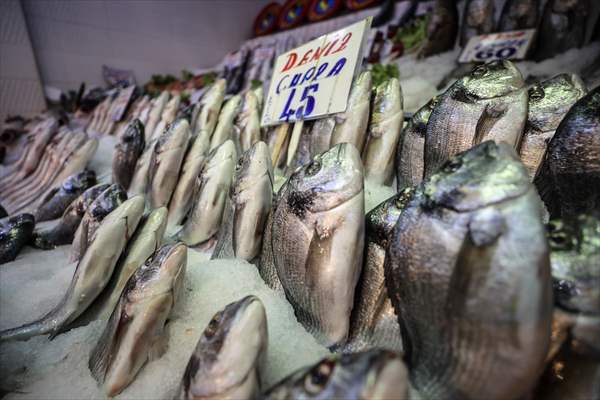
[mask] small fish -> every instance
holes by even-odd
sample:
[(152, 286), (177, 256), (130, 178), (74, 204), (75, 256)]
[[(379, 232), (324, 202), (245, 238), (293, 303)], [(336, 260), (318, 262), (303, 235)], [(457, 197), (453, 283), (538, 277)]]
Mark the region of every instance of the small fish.
[(264, 142), (257, 142), (240, 157), (235, 168), (233, 182), (225, 208), (222, 227), (219, 233), (219, 238), (213, 254), (212, 258), (240, 258), (251, 262), (259, 256), (264, 231), (268, 215), (271, 209), (273, 193), (273, 169), (268, 147)]
[(546, 4), (545, 8), (537, 34), (539, 38), (535, 54), (537, 61), (542, 60), (564, 52), (572, 48), (580, 48), (584, 43), (587, 23), (586, 19), (590, 11), (590, 0), (549, 0)]
[(16, 216), (9, 218), (4, 226), (0, 225), (0, 264), (3, 264), (15, 260), (20, 251), (29, 241), (31, 239), (35, 223), (34, 216), (30, 214), (21, 214)]
[(247, 400), (256, 399), (260, 391), (260, 368), (264, 367), (264, 362), (266, 357), (268, 337), (266, 313), (262, 303), (256, 296), (247, 296), (242, 299), (228, 305), (222, 310), (215, 314), (204, 331), (187, 365), (176, 399), (187, 400), (198, 399), (232, 399)]
[(135, 271), (129, 280), (97, 344), (91, 353), (88, 365), (92, 375), (103, 388), (108, 397), (112, 397), (123, 391), (133, 380), (145, 363), (161, 356), (166, 350), (169, 338), (164, 328), (181, 295), (186, 266), (187, 247), (181, 243), (170, 245), (165, 245)]
[(507, 0), (504, 5), (500, 18), (497, 31), (502, 32), (529, 29), (535, 29), (537, 26), (538, 18), (539, 0)]
[(178, 234), (178, 239), (189, 245), (196, 245), (204, 242), (213, 237), (220, 228), (225, 205), (225, 201), (231, 185), (234, 167), (237, 157), (234, 143), (229, 139), (210, 153), (195, 186), (191, 210), (184, 225)]
[(60, 187), (53, 188), (40, 202), (41, 204), (35, 212), (34, 215), (37, 222), (47, 221), (61, 217), (69, 205), (79, 196), (85, 191), (96, 184), (96, 176), (93, 170), (85, 170), (82, 172), (70, 176), (64, 181)]
[(496, 26), (494, 18), (495, 10), (495, 0), (467, 0), (465, 3), (465, 7), (463, 15), (460, 39), (460, 46), (465, 47), (471, 37), (493, 32)]
[(120, 185), (127, 191), (131, 183), (137, 162), (144, 150), (145, 142), (144, 126), (139, 119), (135, 119), (129, 124), (121, 137), (120, 142), (116, 145), (112, 163), (112, 182)]
[(195, 136), (199, 135), (200, 131), (203, 130), (207, 132), (209, 138), (211, 138), (217, 122), (225, 94), (226, 82), (224, 79), (218, 79), (202, 97), (200, 104), (200, 111), (196, 125), (194, 135)]
[(409, 399), (409, 389), (408, 372), (400, 357), (391, 352), (380, 350), (368, 351), (325, 358), (316, 364), (297, 371), (270, 388), (261, 398), (273, 400), (305, 399)]
[(211, 150), (217, 147), (227, 140), (231, 139), (234, 126), (234, 121), (238, 113), (242, 99), (241, 95), (236, 95), (227, 100), (219, 114), (218, 121), (211, 139), (210, 137), (210, 150)]
[(315, 120), (312, 126), (310, 134), (311, 141), (309, 146), (311, 158), (330, 149), (331, 139), (336, 123), (334, 117), (330, 116)]
[(50, 312), (38, 320), (19, 327), (6, 330), (0, 332), (0, 341), (13, 340), (26, 340), (31, 337), (50, 333), (52, 338), (57, 335), (87, 309), (108, 283), (118, 259), (135, 229), (142, 216), (144, 207), (144, 200), (142, 196), (136, 196), (126, 201), (113, 211), (102, 221), (95, 238), (77, 266), (69, 288), (60, 303)]
[(241, 154), (250, 148), (255, 143), (259, 141), (261, 137), (260, 124), (260, 115), (258, 107), (258, 101), (253, 91), (249, 91), (244, 95), (244, 99), (242, 107), (236, 118), (235, 125), (235, 131), (234, 140), (235, 138), (237, 152)]
[(436, 0), (433, 11), (428, 20), (427, 27), (426, 38), (418, 54), (419, 58), (427, 57), (453, 49), (457, 38), (459, 19), (456, 3), (454, 0)]

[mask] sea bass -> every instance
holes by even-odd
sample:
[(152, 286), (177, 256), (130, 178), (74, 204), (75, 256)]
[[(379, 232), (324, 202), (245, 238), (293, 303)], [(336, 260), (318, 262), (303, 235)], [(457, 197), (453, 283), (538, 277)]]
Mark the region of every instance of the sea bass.
[(199, 134), (202, 129), (207, 132), (209, 138), (211, 138), (217, 122), (225, 94), (226, 82), (224, 79), (218, 79), (203, 96), (200, 102), (200, 110), (194, 134), (194, 136), (200, 135)]
[(234, 121), (238, 113), (242, 99), (241, 95), (236, 95), (227, 100), (219, 114), (218, 121), (211, 139), (210, 137), (210, 150), (211, 150), (217, 147), (227, 140), (231, 139), (234, 126)]
[(60, 217), (71, 203), (85, 191), (96, 184), (96, 176), (94, 171), (90, 170), (85, 170), (77, 174), (69, 176), (62, 184), (61, 186), (53, 188), (40, 202), (40, 205), (35, 212), (34, 215), (37, 222), (52, 220)]
[(294, 172), (280, 190), (265, 232), (260, 267), (261, 275), (271, 287), (277, 287), (278, 283), (269, 277), (275, 276), (293, 307), (300, 322), (325, 346), (338, 346), (344, 342), (348, 333), (355, 288), (361, 271), (364, 242), (364, 180), (362, 163), (358, 152), (352, 144), (342, 143), (315, 157), (311, 163)]
[(25, 340), (33, 336), (50, 333), (52, 338), (57, 335), (87, 309), (108, 283), (118, 259), (135, 229), (143, 213), (144, 205), (144, 199), (140, 195), (126, 201), (108, 215), (102, 222), (97, 232), (94, 240), (83, 256), (77, 266), (71, 283), (67, 292), (61, 301), (54, 309), (37, 321), (15, 328), (0, 332), (0, 341), (9, 340)]
[(462, 26), (459, 45), (464, 48), (470, 38), (475, 36), (493, 32), (496, 26), (494, 18), (495, 10), (495, 0), (467, 0), (465, 3), (465, 7), (462, 20)]
[(224, 309), (215, 314), (204, 331), (187, 365), (178, 393), (175, 398), (183, 400), (214, 399), (221, 398), (245, 400), (257, 399), (260, 389), (260, 374), (259, 369), (263, 367), (266, 356), (268, 338), (266, 312), (262, 303), (256, 296), (247, 296), (240, 300), (227, 305)]
[(244, 96), (244, 100), (241, 110), (237, 116), (235, 123), (235, 131), (236, 145), (238, 153), (246, 152), (254, 143), (259, 141), (261, 137), (260, 126), (260, 115), (258, 107), (258, 101), (254, 92), (248, 91)]
[(552, 320), (552, 296), (548, 246), (541, 217), (542, 207), (539, 197), (516, 153), (508, 144), (487, 141), (453, 157), (435, 174), (424, 181), (398, 219), (386, 254), (385, 279), (389, 296), (398, 315), (411, 382), (424, 398), (448, 399), (452, 398), (493, 399), (519, 398), (532, 389), (544, 366), (550, 340), (550, 328)]
[(425, 165), (424, 178), (429, 177), (447, 160), (454, 155), (487, 140), (507, 143), (515, 148), (519, 145), (527, 117), (528, 96), (522, 75), (512, 62), (505, 60), (491, 62), (475, 67), (470, 74), (458, 80), (439, 98), (439, 102), (431, 114), (427, 126), (425, 142)]
[(31, 238), (35, 224), (35, 220), (32, 214), (22, 214), (9, 218), (4, 226), (0, 225), (0, 265), (14, 260), (24, 246), (28, 243)]
[(259, 255), (264, 231), (268, 215), (271, 209), (273, 193), (273, 169), (268, 147), (264, 142), (258, 142), (241, 156), (235, 168), (233, 182), (225, 208), (222, 227), (219, 233), (219, 238), (212, 258), (240, 258), (251, 262)]
[(97, 344), (90, 355), (89, 368), (94, 378), (102, 385), (107, 396), (112, 397), (120, 393), (129, 385), (146, 362), (162, 356), (166, 350), (168, 339), (165, 328), (171, 313), (181, 295), (186, 266), (187, 247), (181, 243), (164, 245), (144, 264), (138, 268), (129, 280)]
[(137, 161), (144, 151), (145, 141), (144, 126), (139, 119), (135, 119), (129, 124), (121, 137), (120, 142), (116, 145), (112, 163), (112, 182), (120, 185), (126, 190), (128, 190), (134, 174)]

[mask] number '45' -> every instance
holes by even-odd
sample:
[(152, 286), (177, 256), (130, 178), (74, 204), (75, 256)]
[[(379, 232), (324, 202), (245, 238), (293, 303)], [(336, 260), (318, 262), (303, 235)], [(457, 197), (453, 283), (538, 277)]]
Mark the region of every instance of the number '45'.
[(289, 94), (283, 110), (280, 116), (280, 120), (289, 121), (290, 117), (295, 114), (296, 119), (299, 120), (309, 116), (314, 111), (315, 101), (314, 97), (309, 93), (318, 91), (319, 84), (315, 83), (304, 88), (304, 90), (300, 99), (300, 103), (305, 102), (296, 110), (291, 109), (292, 102), (296, 92), (295, 88), (291, 90)]

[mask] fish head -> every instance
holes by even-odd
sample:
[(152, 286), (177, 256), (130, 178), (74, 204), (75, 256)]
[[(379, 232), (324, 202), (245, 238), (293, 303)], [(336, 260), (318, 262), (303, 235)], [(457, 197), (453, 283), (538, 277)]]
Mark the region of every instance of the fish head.
[(186, 144), (191, 135), (189, 123), (185, 118), (178, 119), (168, 126), (158, 140), (154, 152), (157, 154), (179, 148)]
[(377, 124), (384, 118), (389, 118), (389, 115), (398, 113), (402, 111), (403, 98), (399, 80), (396, 78), (390, 78), (385, 81), (376, 87), (373, 102), (372, 113), (371, 117), (373, 121), (371, 122)]
[(487, 141), (454, 156), (441, 166), (439, 170), (423, 183), (423, 193), (425, 197), (425, 208), (430, 209), (439, 206), (457, 211), (470, 211), (519, 196), (532, 188), (526, 171), (512, 147), (504, 143), (497, 144), (492, 141)]
[(256, 393), (239, 393), (240, 387), (252, 385), (244, 385), (247, 379), (253, 379), (256, 375), (254, 371), (266, 349), (267, 343), (267, 323), (265, 310), (261, 301), (256, 296), (249, 296), (228, 305), (222, 310), (215, 314), (205, 329), (189, 362), (183, 378), (183, 388), (190, 398), (204, 398), (227, 397), (225, 394), (235, 392), (239, 398), (253, 398)]
[(203, 176), (207, 173), (211, 175), (229, 173), (229, 171), (220, 167), (226, 162), (230, 162), (237, 158), (236, 150), (234, 142), (231, 140), (227, 140), (219, 146), (209, 152), (207, 164), (203, 171)]
[(372, 75), (371, 71), (362, 71), (353, 83), (351, 91), (348, 102), (348, 106), (347, 109), (351, 109), (354, 104), (361, 103), (365, 101), (369, 101), (371, 97), (372, 83)]
[(397, 194), (386, 200), (377, 206), (366, 215), (366, 232), (368, 240), (376, 243), (385, 248), (387, 248), (388, 241), (391, 236), (394, 227), (400, 215), (409, 203), (415, 190), (415, 187), (407, 187)]
[(94, 170), (86, 170), (79, 173), (69, 176), (65, 181), (62, 186), (62, 188), (65, 192), (70, 193), (80, 192), (82, 190), (90, 187), (96, 184), (96, 176)]
[(232, 188), (236, 192), (244, 190), (251, 187), (259, 180), (266, 176), (272, 183), (273, 179), (273, 170), (270, 156), (269, 149), (265, 142), (260, 141), (255, 143), (252, 147), (243, 153), (236, 164), (234, 172), (234, 184)]
[(144, 125), (137, 117), (128, 125), (126, 130), (123, 135), (121, 140), (126, 146), (131, 146), (135, 149), (137, 154), (140, 154), (143, 150), (145, 146)]
[(92, 218), (97, 219), (103, 218), (120, 204), (127, 200), (127, 194), (119, 184), (112, 184), (105, 190), (92, 202), (87, 211)]
[(215, 81), (202, 98), (201, 101), (201, 105), (205, 105), (208, 104), (213, 103), (224, 96), (226, 88), (226, 80), (221, 78)]
[(355, 146), (349, 143), (340, 143), (327, 151), (314, 157), (310, 163), (297, 169), (290, 177), (287, 183), (282, 187), (281, 198), (287, 195), (288, 203), (294, 213), (301, 216), (307, 211), (312, 212), (320, 212), (332, 209), (344, 203), (362, 191), (364, 183), (362, 161), (359, 153)]
[(451, 88), (454, 97), (462, 96), (473, 101), (481, 99), (491, 99), (506, 95), (521, 89), (524, 87), (525, 83), (521, 73), (515, 65), (515, 64), (507, 60), (496, 60), (474, 67), (470, 73), (457, 81)]
[(398, 356), (391, 352), (380, 350), (371, 350), (371, 351), (347, 354), (325, 358), (315, 365), (298, 371), (268, 390), (265, 397), (269, 399), (330, 399), (334, 398), (345, 399), (398, 398), (406, 398), (408, 387), (408, 379), (406, 367)]
[(33, 215), (28, 213), (24, 213), (9, 218), (6, 224), (10, 231), (21, 231), (25, 230), (28, 231), (32, 231), (35, 224), (35, 220)]
[(112, 185), (108, 184), (98, 184), (87, 189), (82, 195), (81, 194), (82, 198), (84, 207), (87, 209), (98, 196), (108, 189)]

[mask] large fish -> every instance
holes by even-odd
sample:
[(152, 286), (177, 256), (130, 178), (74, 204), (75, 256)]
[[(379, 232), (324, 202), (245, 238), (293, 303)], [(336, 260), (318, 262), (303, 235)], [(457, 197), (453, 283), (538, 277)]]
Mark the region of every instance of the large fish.
[(529, 29), (535, 29), (537, 26), (539, 11), (538, 13), (539, 4), (539, 0), (507, 0), (504, 5), (500, 18), (497, 31), (502, 32)]
[(85, 253), (87, 248), (92, 242), (103, 219), (127, 200), (127, 193), (117, 184), (113, 184), (97, 197), (86, 210), (80, 224), (75, 233), (74, 238), (72, 243), (70, 261), (79, 261)]
[(151, 208), (156, 208), (168, 205), (178, 180), (181, 167), (191, 134), (188, 121), (183, 118), (174, 122), (158, 139), (152, 155), (149, 169), (148, 198)]
[(40, 200), (40, 205), (37, 209), (34, 214), (36, 221), (39, 222), (55, 219), (61, 217), (64, 212), (71, 203), (85, 191), (96, 184), (96, 176), (93, 170), (85, 170), (69, 177), (63, 182), (61, 186), (53, 188), (44, 198)]
[(220, 228), (226, 200), (232, 181), (233, 172), (237, 157), (234, 142), (229, 139), (209, 154), (208, 159), (203, 168), (200, 176), (197, 180), (192, 201), (192, 207), (186, 221), (178, 235), (179, 239), (189, 245), (195, 245), (206, 241), (214, 236)]
[(234, 127), (234, 120), (238, 113), (242, 99), (240, 95), (236, 95), (227, 100), (219, 114), (218, 121), (211, 139), (210, 137), (210, 148), (211, 150), (217, 147), (227, 140), (231, 139)]
[(157, 126), (161, 119), (161, 116), (166, 105), (169, 99), (169, 91), (163, 91), (157, 98), (152, 101), (152, 107), (149, 113), (147, 122), (145, 124), (145, 142), (148, 143), (152, 140), (152, 137)]
[(535, 56), (538, 60), (542, 60), (576, 47), (581, 47), (584, 43), (588, 16), (590, 11), (590, 0), (549, 0), (546, 4), (545, 8), (537, 34), (539, 38), (537, 45)]
[(368, 213), (366, 217), (366, 238), (364, 264), (357, 288), (352, 312), (349, 338), (344, 350), (353, 352), (376, 348), (382, 348), (401, 353), (403, 348), (398, 320), (385, 286), (384, 267), (386, 252), (395, 224), (414, 193), (414, 188), (407, 188), (380, 204)]
[(52, 338), (57, 335), (87, 309), (108, 283), (118, 259), (135, 229), (142, 216), (144, 208), (144, 200), (142, 196), (136, 196), (126, 201), (113, 211), (103, 220), (94, 240), (78, 264), (69, 288), (61, 301), (54, 309), (37, 321), (15, 328), (0, 332), (0, 341), (9, 340), (25, 340), (33, 336), (50, 333)]
[(195, 129), (194, 136), (198, 135), (202, 129), (207, 132), (209, 138), (211, 138), (217, 122), (225, 94), (226, 82), (224, 79), (218, 79), (203, 96), (200, 102), (200, 110)]
[(260, 114), (258, 106), (258, 101), (254, 92), (249, 91), (244, 95), (244, 99), (242, 107), (238, 115), (237, 115), (234, 127), (235, 131), (234, 136), (238, 153), (246, 152), (254, 143), (259, 141), (261, 137), (260, 124)]
[(94, 378), (102, 385), (107, 396), (112, 397), (124, 390), (133, 380), (145, 363), (161, 356), (166, 350), (169, 338), (164, 328), (181, 294), (186, 267), (187, 247), (180, 243), (165, 245), (135, 271), (129, 280), (97, 344), (90, 355), (89, 368)]
[(336, 123), (334, 117), (330, 116), (315, 120), (311, 128), (310, 136), (311, 140), (310, 145), (310, 153), (312, 158), (313, 157), (330, 149), (331, 139)]
[(115, 147), (112, 164), (112, 181), (119, 184), (127, 191), (131, 183), (137, 162), (144, 150), (145, 142), (144, 125), (137, 118), (129, 124), (121, 137), (120, 142)]
[[(364, 244), (364, 181), (362, 164), (359, 153), (352, 144), (342, 143), (315, 157), (311, 163), (294, 172), (280, 190), (266, 229), (261, 259), (261, 276), (272, 276), (274, 271), (300, 322), (325, 346), (340, 346), (347, 337), (355, 290), (361, 270)], [(266, 283), (276, 286), (269, 278)]]
[(390, 185), (393, 179), (394, 171), (394, 157), (402, 128), (403, 118), (403, 99), (400, 84), (398, 78), (390, 78), (375, 89), (371, 118), (369, 123), (367, 144), (363, 153), (363, 159), (365, 170), (365, 177), (376, 183)]
[(4, 226), (0, 225), (0, 265), (14, 260), (22, 249), (29, 241), (31, 239), (35, 223), (34, 217), (30, 214), (22, 214), (9, 218)]
[(532, 389), (543, 368), (550, 340), (550, 329), (552, 318), (552, 293), (548, 247), (541, 216), (542, 206), (537, 193), (515, 151), (507, 144), (488, 141), (451, 158), (442, 168), (419, 186), (412, 199), (398, 219), (386, 254), (385, 279), (388, 292), (398, 316), (411, 382), (424, 398), (448, 399), (452, 398), (493, 399), (518, 398)]
[(346, 111), (335, 115), (336, 124), (331, 137), (330, 147), (340, 143), (351, 143), (361, 152), (364, 146), (367, 134), (369, 115), (371, 91), (372, 79), (372, 75), (370, 71), (365, 71), (360, 74), (353, 83), (348, 100)]
[(270, 388), (261, 398), (273, 400), (302, 399), (393, 399), (409, 399), (409, 388), (408, 375), (406, 367), (399, 356), (387, 351), (375, 350), (371, 351), (328, 357), (313, 365), (300, 369)]
[(527, 116), (528, 96), (522, 75), (512, 62), (505, 60), (491, 62), (475, 67), (470, 74), (457, 81), (439, 98), (439, 102), (431, 113), (427, 126), (425, 142), (425, 178), (429, 177), (447, 160), (454, 155), (487, 140), (507, 143), (515, 148), (519, 145)]
[(467, 0), (465, 3), (465, 8), (463, 13), (462, 24), (460, 39), (460, 46), (463, 47), (468, 43), (469, 39), (475, 36), (493, 32), (496, 25), (494, 18), (495, 10), (495, 0)]
[(232, 186), (227, 200), (223, 218), (223, 223), (219, 233), (219, 239), (213, 254), (213, 258), (240, 258), (251, 262), (259, 256), (264, 231), (268, 215), (271, 209), (273, 193), (273, 169), (268, 147), (264, 142), (257, 142), (240, 157), (236, 166)]
[(426, 39), (418, 53), (419, 57), (427, 57), (453, 49), (458, 34), (459, 18), (455, 0), (437, 0), (432, 13), (429, 18), (427, 25)]
[(547, 145), (552, 138), (560, 122), (575, 102), (585, 95), (586, 89), (580, 78), (572, 74), (561, 74), (535, 85), (529, 89), (529, 98), (528, 117), (520, 147), (520, 156), (529, 173), (532, 180), (537, 173), (546, 153)]
[(215, 314), (204, 331), (187, 365), (178, 393), (175, 398), (181, 400), (220, 399), (252, 400), (257, 398), (260, 391), (260, 368), (264, 367), (264, 362), (266, 357), (268, 337), (266, 313), (262, 303), (256, 296), (248, 296), (230, 304)]

